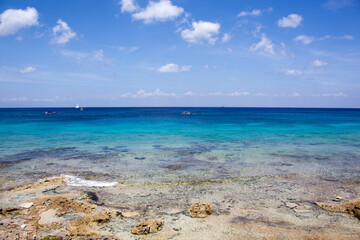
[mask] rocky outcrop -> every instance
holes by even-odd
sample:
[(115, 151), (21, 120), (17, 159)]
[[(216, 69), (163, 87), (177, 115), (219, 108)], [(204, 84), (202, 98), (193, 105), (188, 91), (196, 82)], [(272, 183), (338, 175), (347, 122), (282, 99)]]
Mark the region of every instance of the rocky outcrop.
[(354, 199), (347, 202), (341, 204), (339, 203), (333, 203), (319, 202), (315, 202), (316, 204), (322, 208), (330, 211), (345, 212), (353, 215), (359, 219), (360, 221), (360, 198), (356, 199)]
[[(108, 221), (113, 217), (122, 215), (113, 209), (100, 208), (97, 206), (83, 200), (79, 200), (82, 196), (75, 194), (65, 194), (63, 195), (45, 197), (33, 202), (27, 202), (19, 205), (19, 207), (7, 208), (1, 211), (3, 217), (0, 224), (0, 232), (6, 229), (6, 234), (8, 234), (8, 239), (16, 239), (16, 236), (23, 236), (30, 239), (37, 235), (39, 238), (38, 229), (45, 233), (51, 233), (53, 229), (65, 236), (71, 236), (71, 238), (86, 237), (99, 237), (98, 225)], [(116, 238), (108, 238), (112, 239)]]
[(151, 233), (155, 233), (161, 230), (164, 222), (159, 220), (153, 219), (151, 219), (144, 222), (141, 222), (135, 225), (131, 232), (134, 234), (141, 235), (145, 235)]
[(194, 218), (204, 218), (211, 214), (212, 214), (212, 208), (210, 204), (205, 202), (204, 203), (198, 202), (194, 202), (196, 203), (193, 203), (187, 213), (188, 213), (188, 215)]

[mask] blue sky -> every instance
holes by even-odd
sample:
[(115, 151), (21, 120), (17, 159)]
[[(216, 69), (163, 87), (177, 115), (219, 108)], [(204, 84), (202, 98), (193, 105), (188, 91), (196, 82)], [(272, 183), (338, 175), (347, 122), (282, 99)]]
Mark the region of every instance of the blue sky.
[(78, 104), (85, 107), (96, 106), (169, 106), (288, 107), (360, 107), (360, 1), (354, 0), (285, 1), (255, 0), (224, 1), (214, 0), (105, 0), (60, 0), (23, 0), (0, 0), (0, 107), (74, 106)]

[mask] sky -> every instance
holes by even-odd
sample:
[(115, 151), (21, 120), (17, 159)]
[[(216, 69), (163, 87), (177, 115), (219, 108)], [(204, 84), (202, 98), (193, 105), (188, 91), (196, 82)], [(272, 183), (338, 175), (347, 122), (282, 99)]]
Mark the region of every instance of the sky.
[(360, 107), (360, 0), (304, 0), (300, 1), (258, 0), (102, 0), (0, 0), (0, 107), (73, 107), (78, 104), (83, 107), (209, 106), (218, 107)]

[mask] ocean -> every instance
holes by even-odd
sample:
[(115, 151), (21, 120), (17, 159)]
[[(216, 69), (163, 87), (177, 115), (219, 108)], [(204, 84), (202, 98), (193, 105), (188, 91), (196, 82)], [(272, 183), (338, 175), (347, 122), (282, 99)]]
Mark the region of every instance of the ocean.
[[(360, 109), (266, 108), (194, 108), (181, 107), (177, 108), (85, 108), (83, 112), (75, 108), (0, 108), (0, 179), (3, 184), (7, 182), (24, 182), (64, 174), (84, 179), (115, 182), (151, 182), (205, 180), (285, 174), (313, 174), (349, 178), (360, 177), (357, 167), (360, 163)], [(190, 111), (192, 115), (180, 115), (184, 111)], [(56, 114), (44, 114), (52, 109)]]

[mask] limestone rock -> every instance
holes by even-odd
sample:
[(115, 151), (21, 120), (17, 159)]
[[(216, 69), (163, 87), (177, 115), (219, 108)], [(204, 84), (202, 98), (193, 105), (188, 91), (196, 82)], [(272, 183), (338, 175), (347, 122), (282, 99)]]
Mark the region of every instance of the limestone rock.
[(288, 202), (285, 203), (286, 207), (287, 207), (291, 209), (297, 208), (298, 206), (296, 203)]
[(192, 204), (188, 212), (188, 215), (194, 218), (204, 218), (209, 215), (212, 214), (212, 208), (210, 204), (205, 202), (201, 203), (202, 202), (196, 202)]
[(35, 204), (32, 202), (25, 202), (18, 205), (20, 206), (18, 207), (22, 208), (26, 208), (27, 209), (33, 206)]
[(141, 235), (145, 235), (151, 233), (155, 233), (161, 230), (162, 226), (164, 222), (155, 219), (151, 219), (144, 222), (141, 222), (135, 225), (131, 232), (134, 234)]
[(344, 200), (345, 199), (339, 196), (336, 196), (334, 200), (333, 198), (333, 201), (338, 202), (340, 202)]
[(121, 212), (121, 216), (125, 218), (134, 218), (140, 216), (140, 213), (135, 211), (124, 211), (126, 212)]

